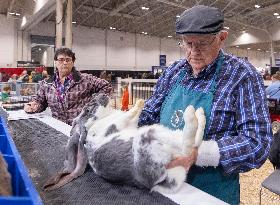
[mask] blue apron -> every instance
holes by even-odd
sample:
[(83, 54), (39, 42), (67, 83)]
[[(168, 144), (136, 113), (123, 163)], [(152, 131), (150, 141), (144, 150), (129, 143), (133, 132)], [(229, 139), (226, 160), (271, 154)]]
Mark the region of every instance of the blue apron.
[[(223, 55), (220, 55), (218, 61), (216, 69), (212, 83), (209, 91), (205, 92), (188, 89), (181, 85), (181, 81), (183, 80), (186, 75), (186, 70), (182, 69), (179, 74), (179, 77), (175, 85), (171, 89), (168, 95), (163, 103), (162, 108), (160, 114), (160, 124), (161, 124), (173, 130), (178, 129), (183, 129), (184, 125), (183, 117), (183, 113), (187, 106), (192, 105), (196, 108), (203, 107), (206, 117), (206, 125), (205, 132), (203, 138), (205, 140), (207, 139), (206, 132), (209, 126), (209, 122), (214, 95), (216, 88), (216, 83), (217, 77), (220, 71), (223, 61)], [(193, 165), (190, 169), (188, 173), (187, 182), (192, 185), (230, 204), (234, 205), (238, 205), (240, 201), (240, 194), (239, 175), (237, 174), (225, 175), (221, 166), (215, 167), (200, 167)]]

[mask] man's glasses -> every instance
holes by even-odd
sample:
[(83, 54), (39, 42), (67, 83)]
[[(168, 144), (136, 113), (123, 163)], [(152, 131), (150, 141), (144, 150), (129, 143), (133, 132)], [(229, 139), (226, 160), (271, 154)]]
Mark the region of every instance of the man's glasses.
[(192, 48), (196, 48), (201, 51), (208, 50), (216, 38), (216, 36), (214, 36), (214, 38), (212, 40), (208, 41), (203, 41), (195, 43), (196, 42), (190, 42), (183, 40), (183, 43), (179, 46), (186, 50), (191, 50)]
[(57, 60), (59, 63), (63, 63), (64, 62), (68, 63), (72, 62), (72, 58), (58, 58)]

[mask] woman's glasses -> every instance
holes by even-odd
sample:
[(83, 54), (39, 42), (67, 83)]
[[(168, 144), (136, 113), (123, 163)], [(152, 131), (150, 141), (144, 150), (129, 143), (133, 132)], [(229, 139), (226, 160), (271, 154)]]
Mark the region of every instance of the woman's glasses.
[(60, 63), (63, 63), (65, 61), (67, 63), (68, 63), (72, 62), (72, 58), (59, 58), (56, 60)]

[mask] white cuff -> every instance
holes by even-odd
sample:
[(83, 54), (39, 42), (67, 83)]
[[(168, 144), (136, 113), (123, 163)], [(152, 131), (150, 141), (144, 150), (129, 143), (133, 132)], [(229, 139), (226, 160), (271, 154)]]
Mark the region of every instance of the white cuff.
[(198, 149), (198, 154), (196, 164), (198, 166), (213, 166), (215, 167), (219, 165), (220, 156), (219, 149), (218, 145), (216, 141), (210, 140), (212, 141), (202, 141), (202, 142)]

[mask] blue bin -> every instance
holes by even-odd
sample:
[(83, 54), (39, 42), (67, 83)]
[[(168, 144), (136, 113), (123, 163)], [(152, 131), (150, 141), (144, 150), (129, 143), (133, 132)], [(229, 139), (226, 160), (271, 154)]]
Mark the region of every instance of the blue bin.
[(6, 161), (8, 165), (8, 170), (12, 178), (12, 182), (13, 196), (5, 197), (0, 196), (0, 204), (3, 205), (43, 205), (42, 201), (31, 180), (28, 175), (28, 173), (12, 139), (8, 133), (5, 120), (2, 118), (0, 118), (0, 150)]

